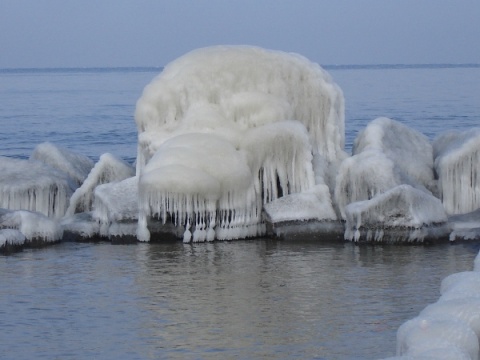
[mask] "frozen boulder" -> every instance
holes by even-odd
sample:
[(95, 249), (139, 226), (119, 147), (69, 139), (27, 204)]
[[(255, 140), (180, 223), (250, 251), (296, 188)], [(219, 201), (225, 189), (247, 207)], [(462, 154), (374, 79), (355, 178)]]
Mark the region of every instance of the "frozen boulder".
[(355, 140), (353, 150), (353, 154), (357, 154), (367, 150), (378, 150), (393, 162), (397, 168), (400, 175), (402, 183), (409, 184), (416, 187), (424, 187), (434, 194), (436, 193), (436, 183), (434, 179), (433, 160), (433, 149), (427, 137), (415, 130), (397, 121), (384, 117), (376, 119), (369, 123), (365, 129), (359, 134)]
[(448, 214), (461, 214), (470, 212), (480, 208), (480, 128), (476, 128), (465, 132), (451, 131), (441, 135), (435, 139), (434, 143), (435, 169), (438, 175), (440, 195), (444, 206)]
[(111, 226), (120, 223), (135, 223), (135, 231), (138, 218), (138, 177), (132, 177), (121, 181), (103, 184), (95, 188), (93, 208), (93, 217), (100, 225), (100, 235), (105, 236), (110, 236), (109, 230)]
[(346, 207), (348, 204), (364, 200), (368, 200), (393, 188), (402, 184), (401, 177), (397, 170), (393, 161), (377, 150), (367, 150), (346, 159), (339, 166), (334, 194), (334, 200), (342, 219), (346, 220)]
[(49, 217), (60, 218), (65, 214), (69, 199), (76, 187), (69, 176), (64, 173), (41, 162), (33, 160), (23, 160), (4, 157), (0, 157), (0, 207), (13, 210), (27, 210), (41, 213)]
[(409, 231), (408, 241), (422, 241), (429, 232), (421, 231), (426, 227), (447, 222), (447, 216), (441, 204), (440, 200), (420, 190), (416, 189), (409, 185), (401, 185), (376, 196), (369, 200), (361, 201), (349, 204), (345, 209), (346, 219), (346, 224), (345, 239), (359, 241), (363, 233), (367, 240), (381, 241), (386, 232), (392, 232), (392, 229), (405, 229)]
[(2, 210), (0, 213), (0, 229), (15, 229), (25, 236), (25, 241), (34, 242), (55, 242), (61, 240), (63, 235), (63, 230), (58, 221), (39, 213), (23, 210), (10, 211), (8, 210)]
[(465, 354), (469, 359), (478, 360), (479, 352), (479, 341), (477, 336), (473, 330), (463, 321), (433, 319), (421, 317), (417, 317), (402, 324), (397, 331), (397, 355), (410, 355), (415, 357), (419, 357), (427, 355), (432, 356), (436, 353), (440, 353), (445, 352), (457, 354)]
[(316, 186), (304, 192), (287, 195), (277, 199), (269, 203), (265, 204), (264, 208), (268, 221), (274, 224), (293, 221), (307, 221), (311, 220), (322, 221), (336, 221), (337, 217), (332, 206), (331, 198), (329, 190), (326, 185), (316, 185)]
[(94, 162), (89, 158), (83, 155), (75, 153), (65, 148), (57, 146), (49, 142), (45, 142), (36, 146), (30, 158), (32, 160), (37, 160), (49, 165), (54, 168), (65, 173), (69, 176), (76, 182), (77, 186), (80, 186), (87, 176), (94, 165)]
[(122, 160), (109, 153), (106, 153), (101, 156), (99, 160), (92, 169), (80, 187), (75, 190), (70, 200), (69, 206), (65, 214), (69, 216), (79, 212), (84, 212), (92, 210), (93, 194), (96, 187), (101, 184), (123, 180), (134, 176), (134, 168)]
[(441, 294), (440, 300), (444, 301), (456, 299), (477, 298), (480, 298), (480, 272), (476, 271), (466, 271), (464, 272), (457, 273), (450, 275), (443, 280), (441, 284)]

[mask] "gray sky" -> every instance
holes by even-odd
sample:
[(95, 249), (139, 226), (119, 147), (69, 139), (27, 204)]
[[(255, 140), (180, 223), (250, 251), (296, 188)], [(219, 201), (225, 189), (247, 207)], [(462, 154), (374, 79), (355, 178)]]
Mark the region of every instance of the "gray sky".
[(458, 63), (480, 63), (480, 0), (171, 0), (0, 0), (0, 68), (51, 67), (162, 66), (194, 48), (220, 44), (244, 44), (291, 52), (297, 52), (322, 65), (337, 64)]

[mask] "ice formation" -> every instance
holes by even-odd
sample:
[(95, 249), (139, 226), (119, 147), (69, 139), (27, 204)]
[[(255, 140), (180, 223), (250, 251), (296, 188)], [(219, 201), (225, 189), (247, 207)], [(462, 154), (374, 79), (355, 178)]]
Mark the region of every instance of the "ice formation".
[(43, 162), (60, 171), (65, 173), (77, 183), (77, 187), (81, 185), (94, 165), (93, 161), (84, 155), (78, 154), (49, 142), (47, 142), (37, 145), (30, 157), (31, 160), (35, 160)]
[(441, 135), (434, 142), (435, 168), (439, 178), (439, 186), (442, 202), (448, 214), (461, 214), (470, 212), (480, 208), (480, 127), (464, 132), (451, 131)]
[(70, 178), (64, 173), (50, 166), (38, 161), (32, 160), (23, 160), (4, 157), (0, 157), (0, 208), (15, 210), (26, 210), (38, 212), (49, 217), (60, 218), (65, 214), (70, 196), (75, 188), (75, 185)]
[(362, 200), (367, 200), (396, 186), (403, 184), (409, 184), (428, 193), (436, 193), (436, 183), (434, 179), (433, 164), (433, 152), (431, 144), (425, 136), (414, 130), (394, 120), (387, 118), (377, 118), (368, 124), (366, 128), (359, 134), (355, 140), (352, 156), (341, 163), (336, 180), (335, 195), (335, 200), (342, 218), (346, 220), (345, 206), (350, 203)]
[(70, 199), (69, 206), (66, 211), (66, 215), (69, 216), (79, 212), (84, 212), (92, 210), (93, 194), (96, 187), (101, 184), (124, 180), (125, 179), (134, 176), (134, 169), (124, 161), (109, 153), (106, 153), (101, 156), (99, 160), (91, 170), (87, 177), (79, 188), (77, 188)]
[[(298, 55), (242, 46), (220, 46), (193, 51), (169, 64), (160, 75), (147, 86), (137, 104), (135, 117), (138, 130), (137, 175), (139, 179), (139, 225), (137, 235), (140, 240), (147, 240), (151, 237), (147, 227), (148, 218), (155, 216), (185, 228), (184, 241), (198, 241), (256, 236), (265, 232), (261, 217), (263, 204), (288, 194), (305, 191), (314, 186), (313, 157), (323, 158), (327, 167), (344, 159), (344, 102), (342, 92), (319, 66)], [(229, 175), (237, 172), (238, 177)]]
[(264, 209), (269, 221), (274, 224), (277, 223), (292, 221), (303, 221), (314, 220), (321, 221), (325, 220), (332, 221), (338, 220), (333, 208), (331, 200), (329, 188), (323, 184), (319, 184), (304, 192), (286, 195), (264, 205)]
[[(373, 240), (378, 241), (383, 240), (385, 230), (389, 228), (421, 229), (426, 226), (443, 223), (447, 222), (447, 216), (439, 199), (409, 185), (400, 185), (381, 194), (377, 195), (371, 199), (352, 203), (346, 206), (345, 210), (346, 218), (346, 224), (345, 239), (359, 241), (361, 237), (361, 232), (365, 233), (366, 240)], [(426, 232), (420, 231), (412, 231), (409, 236), (408, 240), (413, 241), (421, 241), (426, 236)]]
[[(131, 177), (122, 181), (104, 184), (95, 187), (94, 202), (93, 206), (94, 210), (92, 216), (95, 221), (99, 223), (100, 227), (100, 235), (109, 237), (114, 234), (109, 232), (112, 226), (118, 226), (122, 223), (134, 222), (135, 226), (132, 230), (124, 235), (135, 235), (136, 227), (136, 223), (138, 219), (138, 177)], [(117, 231), (115, 234), (119, 235)]]
[[(25, 236), (25, 241), (32, 241), (39, 240), (45, 242), (52, 242), (61, 240), (63, 235), (63, 230), (58, 221), (39, 213), (23, 210), (18, 210), (14, 211), (10, 210), (0, 209), (0, 229), (15, 229)], [(8, 234), (13, 240), (20, 241), (19, 237), (12, 233)]]

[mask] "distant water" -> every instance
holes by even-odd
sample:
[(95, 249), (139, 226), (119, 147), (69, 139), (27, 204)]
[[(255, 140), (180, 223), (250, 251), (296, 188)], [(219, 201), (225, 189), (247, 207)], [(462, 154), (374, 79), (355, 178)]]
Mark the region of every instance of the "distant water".
[[(403, 246), (360, 246), (309, 241), (259, 239), (252, 241), (217, 242), (212, 244), (190, 244), (176, 243), (125, 245), (65, 243), (47, 248), (0, 257), (0, 327), (5, 335), (0, 338), (0, 352), (2, 359), (224, 359), (228, 358), (249, 359), (376, 359), (394, 355), (397, 327), (438, 298), (441, 279), (449, 274), (470, 269), (479, 245)], [(110, 152), (133, 163), (136, 151), (136, 130), (133, 117), (135, 103), (145, 85), (162, 70), (154, 68), (124, 68), (120, 69), (22, 69), (0, 70), (0, 155), (27, 158), (38, 143), (50, 141), (96, 159), (103, 153)], [(326, 66), (343, 91), (346, 99), (347, 150), (351, 148), (354, 136), (377, 116), (392, 117), (432, 138), (449, 129), (465, 130), (480, 125), (480, 67), (476, 65), (396, 66)]]

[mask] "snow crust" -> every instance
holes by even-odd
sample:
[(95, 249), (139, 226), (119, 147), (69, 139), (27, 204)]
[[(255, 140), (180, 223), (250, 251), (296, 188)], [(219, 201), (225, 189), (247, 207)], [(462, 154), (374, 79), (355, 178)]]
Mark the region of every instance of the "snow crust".
[(433, 143), (435, 158), (435, 169), (439, 178), (439, 187), (442, 201), (448, 214), (461, 214), (470, 212), (480, 208), (480, 128), (476, 128), (465, 132), (451, 131), (441, 135)]
[(0, 208), (15, 210), (26, 210), (38, 212), (50, 217), (59, 218), (65, 214), (70, 196), (72, 195), (75, 185), (69, 177), (64, 173), (41, 162), (32, 160), (23, 160), (4, 157), (0, 157)]
[(92, 210), (93, 194), (96, 187), (102, 184), (123, 180), (134, 175), (134, 168), (124, 161), (109, 153), (104, 153), (91, 170), (87, 177), (79, 188), (77, 188), (70, 199), (69, 206), (67, 209), (66, 214), (68, 216), (78, 212), (86, 212)]
[(61, 147), (49, 142), (45, 142), (36, 146), (29, 159), (40, 161), (66, 174), (77, 183), (77, 186), (81, 185), (94, 165), (94, 162), (89, 158), (81, 154), (75, 153), (65, 148)]
[[(156, 215), (162, 222), (171, 221), (176, 225), (185, 228), (184, 241), (198, 241), (256, 236), (265, 232), (261, 217), (263, 205), (282, 196), (307, 190), (315, 184), (313, 156), (324, 158), (326, 167), (332, 166), (344, 158), (344, 101), (342, 92), (325, 71), (301, 56), (246, 46), (223, 46), (196, 50), (167, 65), (162, 73), (147, 86), (137, 104), (135, 117), (139, 134), (137, 161), (140, 205), (138, 238), (147, 241), (150, 237), (146, 219)], [(318, 169), (323, 174), (328, 173), (329, 169)]]

